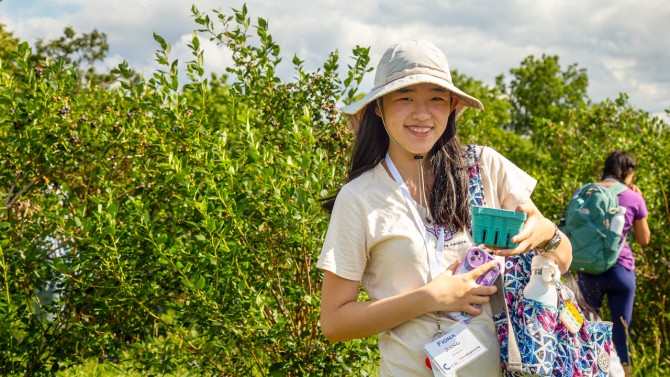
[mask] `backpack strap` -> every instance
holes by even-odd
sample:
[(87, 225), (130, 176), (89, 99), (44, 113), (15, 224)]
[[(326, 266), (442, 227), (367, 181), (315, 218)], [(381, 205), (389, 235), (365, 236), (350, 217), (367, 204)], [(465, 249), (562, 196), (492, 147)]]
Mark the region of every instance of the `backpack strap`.
[[(608, 187), (606, 187), (607, 190), (617, 196), (628, 189), (628, 186), (620, 182), (618, 183)], [(586, 187), (591, 185), (594, 183), (589, 183), (582, 185), (578, 190), (575, 195), (579, 195)]]
[(608, 187), (607, 190), (617, 196), (627, 190), (628, 188), (625, 184), (621, 183), (618, 183)]
[[(607, 190), (616, 196), (617, 196), (627, 190), (628, 188), (625, 184), (618, 182), (620, 183), (618, 183), (607, 188)], [(619, 253), (621, 252), (623, 248), (626, 244), (626, 238), (622, 235), (620, 242), (618, 246)]]

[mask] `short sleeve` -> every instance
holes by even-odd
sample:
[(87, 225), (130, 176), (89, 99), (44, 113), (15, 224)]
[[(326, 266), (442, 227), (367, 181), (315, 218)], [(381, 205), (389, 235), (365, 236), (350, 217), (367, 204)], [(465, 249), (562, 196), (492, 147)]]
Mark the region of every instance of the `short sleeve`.
[(640, 209), (635, 220), (645, 218), (648, 216), (648, 212), (645, 201), (643, 199), (641, 202)]
[(635, 193), (637, 198), (638, 198), (637, 209), (635, 216), (635, 220), (637, 220), (645, 218), (648, 216), (648, 212), (644, 198), (639, 193), (635, 192), (633, 193)]
[(648, 212), (644, 198), (638, 193), (630, 189), (628, 189), (619, 194), (619, 204), (627, 208), (626, 217), (628, 223), (629, 221), (631, 226), (634, 221), (642, 219), (648, 216)]
[(482, 147), (480, 162), (482, 171), (482, 179), (488, 204), (493, 207), (514, 210), (521, 203), (527, 201), (530, 197), (537, 183), (537, 181), (509, 160), (493, 149), (488, 147)]
[(360, 281), (364, 273), (368, 257), (366, 249), (367, 219), (364, 208), (354, 193), (345, 185), (341, 189), (336, 198), (321, 253), (316, 268), (329, 271), (345, 279)]

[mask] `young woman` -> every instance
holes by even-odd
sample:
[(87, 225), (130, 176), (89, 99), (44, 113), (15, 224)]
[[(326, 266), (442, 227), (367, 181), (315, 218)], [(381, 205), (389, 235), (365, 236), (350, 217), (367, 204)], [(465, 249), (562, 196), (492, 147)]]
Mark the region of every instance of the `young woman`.
[(632, 376), (631, 364), (627, 344), (627, 327), (631, 326), (632, 315), (636, 285), (636, 280), (634, 260), (631, 249), (627, 242), (627, 234), (632, 230), (635, 241), (645, 247), (650, 241), (650, 231), (647, 221), (648, 214), (645, 201), (639, 188), (632, 183), (637, 163), (634, 157), (625, 151), (614, 151), (607, 157), (603, 170), (602, 181), (598, 182), (602, 186), (608, 187), (620, 182), (625, 184), (629, 188), (618, 195), (619, 205), (626, 208), (622, 239), (624, 243), (616, 263), (607, 271), (598, 275), (592, 275), (584, 273), (578, 273), (578, 283), (587, 304), (599, 312), (603, 299), (606, 295), (613, 324), (613, 342), (617, 352), (626, 371), (626, 376)]
[[(342, 109), (356, 135), (347, 182), (325, 207), (332, 211), (328, 230), (317, 266), (323, 270), (321, 325), (324, 334), (330, 341), (342, 341), (379, 334), (380, 376), (433, 376), (427, 364), (423, 347), (437, 335), (449, 333), (457, 324), (445, 316), (445, 312), (460, 311), (476, 315), (466, 327), (488, 351), (472, 362), (458, 369), (458, 376), (495, 376), (500, 374), (499, 346), (496, 338), (489, 301), (496, 288), (476, 285), (476, 278), (495, 266), (498, 261), (485, 264), (466, 274), (454, 275), (454, 271), (469, 248), (474, 245), (469, 229), (469, 190), (468, 167), (456, 133), (456, 118), (468, 107), (483, 109), (482, 103), (453, 85), (446, 57), (434, 45), (424, 41), (406, 41), (391, 46), (382, 57), (377, 67), (374, 88), (362, 99)], [(521, 232), (511, 239), (519, 245), (514, 249), (496, 250), (495, 254), (500, 257), (522, 253), (537, 248), (556, 261), (562, 272), (566, 271), (571, 261), (571, 245), (553, 223), (542, 215), (530, 199), (536, 181), (491, 148), (478, 148), (485, 200), (489, 206), (526, 212), (527, 219)], [(358, 302), (358, 288), (361, 281), (370, 299)]]

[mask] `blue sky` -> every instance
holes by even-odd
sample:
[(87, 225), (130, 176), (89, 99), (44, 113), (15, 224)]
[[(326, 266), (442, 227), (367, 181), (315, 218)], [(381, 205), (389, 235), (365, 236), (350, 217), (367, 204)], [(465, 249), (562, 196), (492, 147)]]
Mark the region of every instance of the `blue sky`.
[[(517, 67), (527, 55), (558, 55), (563, 69), (572, 64), (586, 69), (589, 77), (589, 95), (594, 102), (617, 97), (620, 92), (627, 92), (633, 105), (654, 114), (663, 114), (670, 106), (670, 2), (665, 0), (542, 0), (455, 1), (441, 0), (398, 1), (288, 0), (215, 1), (204, 0), (1, 0), (0, 5), (0, 21), (19, 38), (32, 44), (38, 38), (50, 39), (59, 37), (67, 25), (79, 32), (89, 32), (95, 28), (107, 34), (110, 50), (105, 66), (112, 67), (124, 60), (148, 76), (155, 70), (154, 53), (157, 46), (151, 35), (155, 32), (163, 36), (172, 46), (171, 58), (184, 62), (192, 59), (186, 46), (196, 26), (189, 10), (194, 3), (203, 12), (219, 8), (230, 15), (230, 8), (240, 8), (245, 2), (253, 20), (261, 16), (269, 21), (270, 32), (281, 47), (286, 63), (279, 74), (288, 81), (293, 75), (290, 59), (296, 53), (309, 69), (320, 67), (330, 51), (338, 50), (344, 67), (351, 50), (357, 45), (370, 46), (373, 65), (392, 42), (408, 39), (428, 39), (445, 52), (452, 68), (490, 85), (501, 73), (509, 77), (509, 69)], [(211, 72), (223, 72), (231, 62), (228, 51), (201, 39), (206, 48), (205, 57), (206, 69)], [(364, 91), (370, 88), (373, 77), (369, 75), (364, 83)]]

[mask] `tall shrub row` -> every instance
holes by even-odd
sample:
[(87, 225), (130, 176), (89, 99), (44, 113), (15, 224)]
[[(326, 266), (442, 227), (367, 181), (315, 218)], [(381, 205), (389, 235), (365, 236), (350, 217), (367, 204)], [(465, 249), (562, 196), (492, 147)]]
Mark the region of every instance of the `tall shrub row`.
[[(125, 63), (113, 71), (120, 85), (109, 91), (79, 81), (74, 68), (54, 62), (31, 65), (31, 49), (23, 42), (13, 62), (3, 62), (1, 97), (2, 113), (2, 208), (0, 254), (2, 277), (0, 371), (3, 375), (51, 373), (90, 358), (156, 374), (186, 369), (195, 374), (305, 375), (330, 371), (335, 375), (358, 369), (376, 355), (365, 341), (332, 347), (325, 344), (318, 328), (319, 276), (313, 264), (327, 221), (318, 201), (341, 184), (349, 135), (336, 113), (335, 101), (353, 96), (367, 65), (367, 49), (355, 49), (347, 78), (338, 78), (338, 55), (334, 52), (317, 72), (305, 72), (299, 59), (294, 59), (296, 81), (283, 84), (275, 75), (280, 50), (267, 31), (267, 21), (258, 19), (253, 37), (245, 7), (230, 16), (219, 14), (213, 19), (193, 8), (194, 16), (205, 32), (231, 50), (235, 63), (227, 76), (205, 78), (199, 38), (194, 35), (190, 44), (194, 59), (187, 64), (188, 84), (180, 85), (177, 61), (170, 61), (168, 44), (158, 35), (156, 59), (163, 67), (146, 80), (137, 81)], [(18, 73), (10, 73), (9, 65), (19, 66)]]

